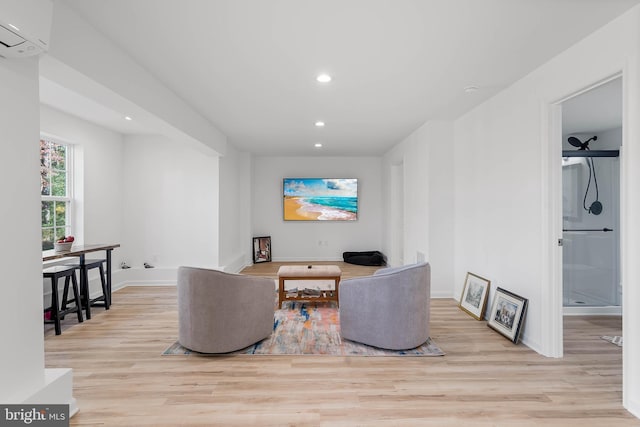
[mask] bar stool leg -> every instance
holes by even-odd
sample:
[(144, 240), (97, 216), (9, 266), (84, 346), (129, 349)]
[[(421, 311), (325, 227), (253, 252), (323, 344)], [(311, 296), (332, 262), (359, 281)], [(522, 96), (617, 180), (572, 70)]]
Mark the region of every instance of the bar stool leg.
[[(79, 322), (82, 323), (83, 321), (81, 295), (79, 291), (78, 283), (74, 271), (72, 275), (66, 276), (62, 302), (61, 310), (64, 314), (67, 310), (67, 306), (69, 302), (68, 298), (70, 281), (72, 285), (71, 289), (73, 294), (73, 298), (71, 301), (75, 303), (76, 308), (76, 312)], [(63, 314), (60, 318), (63, 320), (64, 316)]]
[[(67, 302), (68, 297), (68, 293), (70, 280), (70, 276), (66, 276), (65, 278), (65, 282), (61, 304), (61, 310), (59, 311), (65, 312), (67, 307), (68, 301)], [(64, 320), (65, 315), (60, 315), (61, 320)]]
[[(65, 282), (61, 304), (61, 310), (59, 311), (65, 312), (67, 308), (69, 287), (71, 277), (70, 276), (66, 276), (65, 278)], [(65, 315), (61, 315), (59, 319), (64, 320)]]
[[(80, 294), (76, 277), (74, 271), (71, 277), (72, 286), (76, 307), (77, 318), (79, 323), (83, 322), (82, 306)], [(68, 290), (65, 284), (65, 292)]]
[(87, 320), (91, 319), (91, 307), (90, 300), (89, 289), (88, 268), (84, 267), (80, 269), (81, 277), (81, 286), (80, 284), (81, 289), (82, 301), (82, 305), (86, 312), (86, 316)]
[(104, 299), (105, 306), (105, 310), (109, 310), (110, 306), (110, 296), (109, 292), (105, 278), (105, 272), (102, 262), (99, 266), (99, 271)]
[(56, 277), (52, 277), (51, 280), (52, 289), (51, 298), (51, 317), (54, 322), (55, 328), (55, 335), (61, 335), (61, 329), (59, 313), (58, 289), (57, 288), (58, 283)]

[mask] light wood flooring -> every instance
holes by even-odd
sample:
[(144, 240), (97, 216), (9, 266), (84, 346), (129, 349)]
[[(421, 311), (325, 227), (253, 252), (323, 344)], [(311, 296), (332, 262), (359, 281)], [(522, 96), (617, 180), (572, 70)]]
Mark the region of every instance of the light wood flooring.
[[(477, 426), (534, 425), (557, 426), (620, 426), (640, 425), (640, 421), (624, 410), (621, 404), (621, 348), (601, 340), (600, 335), (621, 335), (621, 320), (616, 317), (565, 317), (565, 357), (561, 359), (544, 358), (522, 345), (515, 345), (460, 310), (453, 299), (432, 299), (431, 337), (447, 354), (443, 357), (229, 356), (209, 357), (160, 355), (177, 337), (176, 287), (127, 287), (114, 293), (112, 310), (96, 308), (92, 319), (79, 325), (69, 316), (59, 337), (48, 324), (45, 331), (46, 368), (69, 367), (74, 368), (74, 393), (81, 411), (71, 420), (71, 425), (140, 426), (216, 425), (281, 426)], [(246, 269), (245, 273), (274, 277), (279, 263), (261, 263)], [(369, 274), (374, 268), (337, 263), (344, 269), (344, 278)]]

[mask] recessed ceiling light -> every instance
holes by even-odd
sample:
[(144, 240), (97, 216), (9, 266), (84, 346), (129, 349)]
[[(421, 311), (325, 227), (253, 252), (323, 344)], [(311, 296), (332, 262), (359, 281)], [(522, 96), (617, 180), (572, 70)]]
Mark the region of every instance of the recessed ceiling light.
[(325, 125), (326, 124), (322, 121), (317, 121), (316, 123), (315, 121), (315, 126), (318, 127), (324, 127)]
[(327, 83), (331, 81), (332, 79), (332, 77), (330, 75), (326, 74), (321, 74), (317, 76), (316, 80), (321, 83)]
[(467, 93), (472, 93), (477, 92), (479, 88), (476, 86), (471, 85), (469, 86), (464, 87), (464, 92)]
[(124, 119), (128, 121), (130, 121), (133, 119), (129, 116), (125, 116)]
[(324, 145), (321, 143), (315, 143), (314, 146), (316, 148), (320, 148)]

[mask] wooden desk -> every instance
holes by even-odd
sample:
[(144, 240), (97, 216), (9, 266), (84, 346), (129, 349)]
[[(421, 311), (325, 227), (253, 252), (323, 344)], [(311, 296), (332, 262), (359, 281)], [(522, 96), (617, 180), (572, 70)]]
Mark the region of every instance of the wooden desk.
[[(85, 259), (85, 254), (93, 252), (102, 251), (106, 251), (106, 279), (108, 294), (104, 296), (111, 302), (111, 291), (112, 287), (111, 272), (112, 270), (111, 253), (114, 248), (120, 247), (120, 244), (99, 244), (79, 245), (73, 244), (70, 251), (62, 251), (48, 250), (42, 252), (42, 256), (43, 262), (70, 257), (78, 257), (80, 266), (80, 279), (82, 291), (87, 293), (86, 298), (89, 301), (89, 288), (88, 277), (85, 277), (84, 271)], [(89, 306), (87, 308), (87, 319), (91, 319)]]

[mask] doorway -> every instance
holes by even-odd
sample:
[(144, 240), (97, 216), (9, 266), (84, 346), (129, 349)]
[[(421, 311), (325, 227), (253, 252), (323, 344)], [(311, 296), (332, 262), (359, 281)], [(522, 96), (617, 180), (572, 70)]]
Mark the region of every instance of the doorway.
[(619, 154), (622, 143), (622, 78), (618, 77), (569, 99), (562, 103), (562, 276), (563, 315), (621, 315), (622, 288), (620, 278), (620, 167)]

